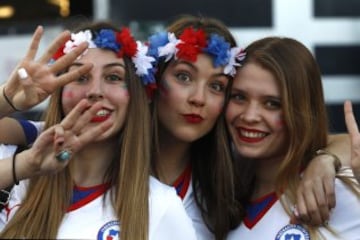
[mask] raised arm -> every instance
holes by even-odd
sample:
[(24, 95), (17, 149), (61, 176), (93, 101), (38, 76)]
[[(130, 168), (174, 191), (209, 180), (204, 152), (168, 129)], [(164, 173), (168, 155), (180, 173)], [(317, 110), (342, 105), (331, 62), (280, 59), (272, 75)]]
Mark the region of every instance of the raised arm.
[[(25, 179), (36, 175), (52, 173), (60, 170), (66, 166), (71, 158), (66, 158), (66, 156), (62, 158), (56, 157), (61, 151), (65, 149), (69, 151), (70, 157), (75, 155), (79, 150), (113, 125), (113, 123), (110, 119), (98, 125), (91, 124), (90, 120), (102, 107), (102, 103), (97, 103), (91, 106), (86, 100), (82, 100), (63, 120), (61, 123), (51, 127), (43, 132), (36, 140), (31, 148), (11, 157), (0, 160), (0, 189), (3, 189), (15, 183), (19, 180)], [(87, 131), (81, 131), (82, 129), (87, 127)], [(76, 136), (74, 133), (78, 133)]]
[(37, 61), (35, 58), (43, 32), (43, 29), (40, 25), (34, 32), (30, 46), (25, 56), (14, 70), (7, 81), (4, 84), (0, 86), (0, 118), (7, 116), (16, 111), (27, 110), (43, 101), (58, 88), (73, 80), (77, 79), (91, 69), (92, 65), (85, 65), (67, 73), (58, 75), (59, 72), (66, 70), (69, 65), (87, 48), (87, 43), (83, 43), (69, 53), (60, 58), (52, 64), (48, 64), (59, 48), (70, 38), (70, 33), (67, 31), (62, 32), (50, 45), (43, 55)]

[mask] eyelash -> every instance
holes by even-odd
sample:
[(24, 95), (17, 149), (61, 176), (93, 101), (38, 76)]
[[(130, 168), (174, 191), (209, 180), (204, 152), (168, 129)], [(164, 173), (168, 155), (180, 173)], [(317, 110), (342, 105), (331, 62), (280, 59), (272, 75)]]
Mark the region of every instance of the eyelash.
[[(181, 81), (182, 82), (189, 82), (191, 79), (190, 74), (182, 72), (178, 73), (175, 74), (177, 80)], [(185, 77), (186, 77), (186, 80), (182, 79)]]
[[(212, 89), (213, 89), (218, 92), (223, 92), (225, 91), (225, 87), (227, 87), (221, 82), (214, 82), (216, 83), (211, 83), (211, 85)], [(218, 87), (219, 87), (219, 89), (215, 89)]]
[[(266, 100), (263, 105), (269, 109), (274, 110), (281, 109), (282, 106), (280, 101), (276, 100)], [(239, 102), (244, 101), (246, 100), (246, 96), (245, 98), (244, 94), (238, 93), (234, 93), (230, 95), (230, 99)]]

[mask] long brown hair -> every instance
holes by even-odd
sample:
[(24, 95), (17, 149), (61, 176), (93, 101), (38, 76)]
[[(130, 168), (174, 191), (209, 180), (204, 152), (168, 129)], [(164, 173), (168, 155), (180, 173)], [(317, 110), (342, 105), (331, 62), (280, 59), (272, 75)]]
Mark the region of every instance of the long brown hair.
[[(124, 56), (126, 71), (126, 82), (130, 97), (127, 116), (118, 140), (118, 148), (115, 152), (111, 163), (104, 177), (104, 182), (110, 182), (112, 187), (110, 193), (115, 214), (121, 223), (120, 239), (148, 239), (149, 223), (149, 208), (148, 199), (149, 195), (150, 143), (151, 134), (150, 121), (150, 113), (147, 96), (140, 79), (135, 73), (135, 69), (131, 60)], [(4, 230), (0, 236), (6, 238), (55, 239), (62, 220), (70, 203), (73, 189), (73, 183), (69, 165), (65, 169), (54, 175), (36, 177), (30, 180), (28, 191), (21, 206)], [(45, 119), (46, 128), (60, 122), (64, 116), (61, 105), (61, 89), (52, 95)], [(83, 26), (80, 30), (89, 29), (95, 32), (101, 29), (108, 29), (119, 30), (108, 23), (98, 23)]]
[[(238, 225), (242, 217), (244, 212), (241, 205), (235, 200), (233, 168), (228, 134), (226, 128), (224, 116), (224, 111), (228, 98), (229, 90), (232, 84), (232, 78), (230, 78), (227, 88), (223, 111), (221, 113), (216, 124), (210, 132), (203, 137), (192, 144), (190, 150), (192, 169), (192, 181), (194, 192), (195, 201), (201, 212), (203, 218), (207, 226), (214, 234), (217, 239), (224, 239), (229, 231)], [(211, 34), (217, 34), (223, 37), (232, 47), (236, 46), (235, 39), (225, 25), (217, 19), (202, 17), (197, 17), (189, 15), (181, 16), (168, 27), (167, 30), (174, 33), (178, 38), (185, 28), (192, 27), (195, 29), (202, 29), (208, 38)], [(157, 135), (158, 123), (156, 104), (153, 104), (153, 115), (154, 143), (160, 142)], [(160, 62), (157, 74), (157, 81), (161, 81), (163, 73), (167, 67), (167, 63)], [(156, 173), (156, 162), (153, 162), (154, 168)], [(154, 102), (158, 101), (156, 93)], [(158, 149), (155, 148), (155, 154)]]
[[(256, 41), (248, 46), (245, 50), (247, 54), (247, 58), (243, 64), (252, 63), (257, 64), (272, 73), (278, 84), (281, 93), (283, 114), (288, 133), (288, 143), (285, 157), (280, 166), (276, 181), (276, 189), (278, 196), (281, 196), (281, 203), (290, 216), (290, 206), (296, 204), (296, 191), (299, 185), (301, 170), (307, 167), (313, 156), (316, 150), (326, 147), (327, 143), (328, 129), (328, 123), (327, 114), (322, 85), (321, 74), (319, 67), (315, 59), (307, 48), (297, 40), (289, 38), (269, 37)], [(317, 228), (312, 226), (306, 226), (309, 230), (311, 239), (316, 239), (321, 238), (321, 234), (317, 232)], [(344, 182), (351, 185), (349, 180), (345, 180)], [(340, 177), (341, 180), (347, 177)]]

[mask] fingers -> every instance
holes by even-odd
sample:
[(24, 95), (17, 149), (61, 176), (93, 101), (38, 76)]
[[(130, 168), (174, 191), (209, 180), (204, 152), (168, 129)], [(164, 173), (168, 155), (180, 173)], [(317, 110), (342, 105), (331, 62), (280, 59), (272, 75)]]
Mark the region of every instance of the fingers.
[(51, 71), (55, 74), (56, 74), (64, 70), (69, 67), (69, 65), (73, 63), (86, 49), (87, 51), (88, 43), (86, 42), (84, 42), (82, 43), (71, 51), (60, 58), (56, 60), (56, 62), (50, 66)]
[(62, 120), (61, 124), (65, 130), (70, 129), (71, 129), (77, 120), (86, 109), (90, 107), (90, 103), (85, 99), (82, 99), (69, 114)]
[[(331, 177), (329, 178), (325, 178), (324, 181), (324, 186), (325, 194), (327, 201), (328, 209), (333, 209), (336, 205), (335, 185), (335, 179)], [(323, 219), (327, 220), (326, 216), (323, 215)]]
[(92, 69), (93, 65), (91, 64), (85, 64), (81, 66), (71, 70), (70, 71), (60, 75), (60, 76), (57, 77), (57, 79), (54, 84), (55, 84), (54, 87), (55, 89), (65, 85), (80, 78), (82, 76), (86, 74)]
[(75, 153), (81, 149), (85, 145), (92, 141), (107, 130), (113, 125), (113, 121), (109, 119), (105, 121), (100, 124), (95, 124), (89, 125), (92, 119), (98, 111), (102, 108), (102, 104), (98, 102), (94, 104), (89, 108), (89, 106), (80, 102), (67, 116), (60, 124), (59, 128), (56, 128), (55, 133), (56, 144), (55, 146), (56, 152), (61, 152), (61, 150), (66, 150), (70, 149), (71, 153)]
[(41, 38), (43, 34), (43, 28), (42, 26), (38, 26), (35, 31), (32, 37), (32, 40), (29, 48), (25, 56), (25, 59), (28, 60), (33, 60), (35, 57), (38, 50), (39, 45)]
[(98, 102), (93, 105), (79, 116), (77, 116), (77, 120), (74, 124), (72, 128), (72, 131), (77, 135), (79, 135), (81, 133), (81, 129), (84, 128), (85, 124), (89, 123), (91, 120), (102, 107), (102, 104)]
[(47, 49), (43, 55), (39, 60), (40, 63), (42, 64), (46, 64), (52, 59), (53, 55), (57, 52), (60, 47), (62, 47), (65, 42), (69, 39), (70, 39), (70, 33), (69, 31), (65, 31), (55, 38), (55, 39), (50, 45)]
[[(328, 180), (324, 183), (320, 180), (313, 181), (306, 184), (304, 184), (304, 189), (299, 190), (297, 193), (297, 205), (298, 219), (302, 222), (316, 226), (325, 223), (329, 218), (330, 213), (330, 209), (329, 205), (335, 206), (335, 196), (333, 190), (333, 183), (331, 184), (333, 181), (333, 178), (328, 178)], [(328, 202), (330, 198), (331, 203)]]
[(112, 120), (108, 120), (98, 125), (97, 126), (86, 131), (81, 133), (78, 137), (78, 139), (81, 144), (81, 146), (83, 146), (92, 141), (98, 136), (105, 132), (106, 131), (113, 125), (113, 121)]
[(350, 101), (345, 101), (344, 105), (345, 121), (347, 129), (350, 134), (351, 135), (360, 133), (359, 132), (358, 127), (353, 113), (352, 104)]

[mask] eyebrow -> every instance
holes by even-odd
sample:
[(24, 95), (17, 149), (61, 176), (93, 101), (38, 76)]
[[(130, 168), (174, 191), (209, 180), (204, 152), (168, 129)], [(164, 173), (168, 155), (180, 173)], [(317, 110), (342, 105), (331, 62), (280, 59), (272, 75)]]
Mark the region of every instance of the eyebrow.
[[(118, 66), (124, 68), (125, 70), (125, 65), (121, 63), (115, 62), (113, 63), (109, 63), (104, 65), (103, 68), (109, 68)], [(79, 67), (84, 65), (84, 64), (79, 62), (75, 62), (71, 64), (70, 63), (69, 67), (75, 66)]]
[[(187, 61), (179, 60), (175, 63), (178, 64), (184, 64), (188, 66), (194, 70), (194, 71), (198, 72), (198, 68), (196, 67), (191, 63)], [(214, 76), (218, 76), (222, 77), (223, 76), (228, 78), (229, 76), (224, 73), (223, 74), (223, 70), (222, 72), (214, 74), (211, 75)]]

